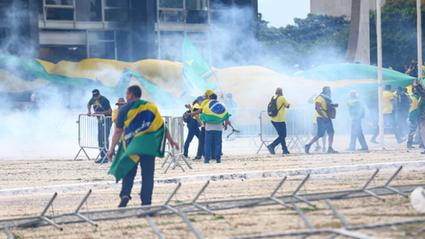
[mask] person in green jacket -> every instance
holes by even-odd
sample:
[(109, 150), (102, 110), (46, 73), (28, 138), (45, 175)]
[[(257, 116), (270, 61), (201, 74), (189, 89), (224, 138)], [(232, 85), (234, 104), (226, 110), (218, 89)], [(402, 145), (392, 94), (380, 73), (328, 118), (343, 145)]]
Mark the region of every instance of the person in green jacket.
[(358, 140), (361, 146), (360, 150), (362, 151), (366, 151), (368, 150), (368, 146), (365, 139), (362, 128), (362, 121), (365, 115), (365, 111), (364, 107), (358, 98), (358, 94), (356, 91), (352, 91), (351, 93), (350, 91), (350, 98), (348, 102), (348, 107), (351, 120), (351, 135), (349, 147), (348, 151), (355, 151), (356, 149), (356, 141)]

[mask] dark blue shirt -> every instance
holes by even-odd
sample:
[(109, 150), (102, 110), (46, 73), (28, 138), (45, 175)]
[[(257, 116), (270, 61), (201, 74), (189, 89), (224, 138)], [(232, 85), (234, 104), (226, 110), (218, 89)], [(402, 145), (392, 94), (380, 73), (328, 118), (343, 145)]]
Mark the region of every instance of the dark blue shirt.
[(110, 102), (109, 101), (106, 97), (102, 96), (100, 96), (100, 98), (98, 100), (94, 98), (91, 98), (88, 104), (89, 106), (93, 106), (94, 112), (97, 113), (103, 112), (106, 111), (111, 110)]

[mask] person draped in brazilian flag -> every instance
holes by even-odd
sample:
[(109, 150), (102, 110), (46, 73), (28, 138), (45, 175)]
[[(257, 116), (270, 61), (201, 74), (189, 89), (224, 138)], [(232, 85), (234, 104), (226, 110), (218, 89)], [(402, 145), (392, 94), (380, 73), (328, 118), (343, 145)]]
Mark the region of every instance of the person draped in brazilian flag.
[(205, 156), (204, 163), (209, 163), (210, 159), (215, 159), (217, 163), (221, 163), (222, 143), (222, 135), (223, 127), (225, 130), (230, 123), (229, 119), (231, 115), (227, 111), (225, 107), (222, 103), (217, 100), (217, 94), (211, 94), (208, 101), (202, 104), (201, 111), (200, 120), (205, 123), (205, 142), (204, 149), (205, 151), (204, 158)]
[[(164, 122), (156, 106), (148, 101), (140, 99), (142, 94), (141, 88), (135, 85), (128, 87), (126, 97), (128, 103), (120, 109), (116, 122), (116, 126), (112, 140), (111, 147), (108, 153), (109, 158), (114, 158), (108, 174), (114, 175), (117, 182), (122, 179), (122, 186), (120, 194), (121, 201), (118, 207), (126, 207), (131, 197), (131, 192), (137, 172), (137, 167), (140, 162), (142, 173), (142, 186), (140, 196), (143, 205), (150, 205), (151, 203), (154, 181), (155, 157), (164, 157), (165, 140), (168, 139), (172, 147), (179, 149), (178, 144), (173, 140), (165, 127)], [(115, 148), (119, 142), (119, 146), (117, 154), (115, 154)]]

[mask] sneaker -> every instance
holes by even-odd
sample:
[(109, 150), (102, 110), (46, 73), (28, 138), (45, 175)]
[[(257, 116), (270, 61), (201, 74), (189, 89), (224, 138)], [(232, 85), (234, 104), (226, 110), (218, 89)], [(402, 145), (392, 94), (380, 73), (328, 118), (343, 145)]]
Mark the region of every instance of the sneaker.
[(369, 149), (367, 148), (362, 148), (357, 151), (364, 152), (369, 152)]
[(304, 146), (304, 149), (306, 154), (310, 154), (310, 151), (311, 145), (307, 144)]
[(197, 156), (193, 159), (196, 160), (201, 160), (202, 156)]
[(268, 146), (267, 147), (267, 148), (270, 154), (275, 155), (275, 151), (272, 147)]
[(328, 154), (334, 154), (339, 153), (331, 147), (329, 147), (327, 151)]
[(130, 197), (128, 196), (123, 196), (121, 199), (120, 204), (118, 206), (119, 208), (123, 208), (127, 207), (128, 202), (130, 201)]
[(289, 155), (291, 153), (287, 150), (284, 150), (283, 153), (283, 155)]

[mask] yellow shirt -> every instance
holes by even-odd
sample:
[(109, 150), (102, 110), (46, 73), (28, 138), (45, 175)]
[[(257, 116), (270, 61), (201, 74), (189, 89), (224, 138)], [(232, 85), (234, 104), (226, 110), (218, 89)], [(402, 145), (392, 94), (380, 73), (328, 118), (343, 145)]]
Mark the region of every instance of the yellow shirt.
[(280, 108), (277, 115), (276, 116), (271, 118), (272, 121), (275, 122), (285, 122), (286, 111), (286, 107), (290, 106), (286, 99), (282, 96), (274, 96), (273, 99), (277, 99), (275, 98), (278, 97), (276, 103), (278, 109)]
[[(316, 104), (314, 105), (319, 104), (320, 108), (321, 108), (323, 113), (326, 118), (328, 118), (327, 112), (328, 110), (327, 103), (324, 97), (323, 97), (319, 95), (318, 98), (317, 96), (314, 102)], [(323, 118), (323, 116), (317, 112), (317, 109), (315, 113), (317, 119), (318, 118)]]
[(119, 110), (119, 108), (117, 108), (113, 110), (112, 113), (112, 121), (114, 124), (118, 116)]
[(207, 108), (210, 101), (210, 99), (206, 99), (204, 100), (203, 100), (201, 104), (200, 109), (203, 110), (205, 109), (206, 106)]
[(413, 112), (414, 111), (418, 108), (419, 102), (418, 97), (414, 96), (412, 98), (411, 96), (411, 101), (412, 99), (411, 104), (409, 110), (409, 112)]
[(383, 94), (383, 103), (382, 101), (383, 109), (383, 113), (386, 114), (391, 114), (393, 111), (393, 104), (394, 94), (392, 92), (388, 91), (384, 91)]

